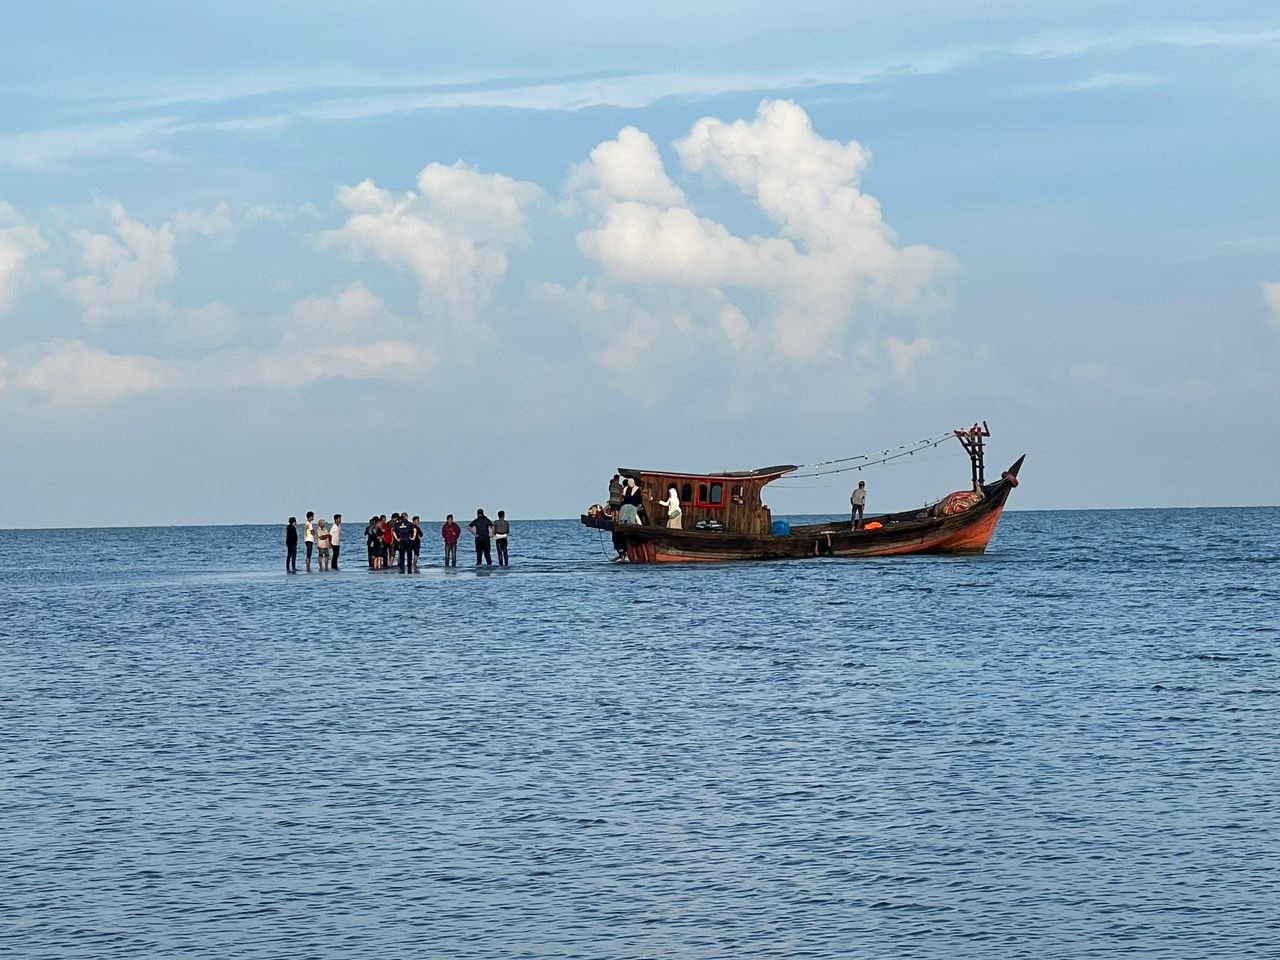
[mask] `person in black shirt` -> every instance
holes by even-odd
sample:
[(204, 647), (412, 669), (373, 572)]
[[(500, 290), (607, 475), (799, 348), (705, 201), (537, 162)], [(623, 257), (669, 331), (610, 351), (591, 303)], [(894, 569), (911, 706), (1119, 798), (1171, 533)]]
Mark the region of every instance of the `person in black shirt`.
[(482, 558), (487, 565), (491, 566), (492, 562), (490, 550), (490, 536), (492, 523), (484, 514), (483, 509), (478, 509), (476, 518), (468, 525), (468, 529), (472, 534), (475, 540), (476, 558), (476, 565), (480, 566)]
[(420, 517), (415, 515), (412, 519), (411, 544), (412, 551), (411, 560), (411, 568), (413, 572), (417, 572), (419, 564), (422, 536), (422, 530), (420, 524)]
[(286, 573), (296, 573), (298, 534), (296, 517), (290, 517), (285, 532), (286, 558)]
[(508, 540), (511, 526), (505, 517), (505, 511), (499, 510), (498, 518), (493, 524), (493, 531), (498, 557), (499, 566), (509, 566)]
[(392, 527), (397, 541), (398, 563), (399, 572), (405, 572), (407, 561), (412, 570), (412, 545), (414, 526), (409, 520), (406, 513), (397, 514)]

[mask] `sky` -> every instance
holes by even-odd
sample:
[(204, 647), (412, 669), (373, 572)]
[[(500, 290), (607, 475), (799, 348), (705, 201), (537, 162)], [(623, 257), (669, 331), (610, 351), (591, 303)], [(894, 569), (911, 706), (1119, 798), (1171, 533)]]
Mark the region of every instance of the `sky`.
[[(1280, 10), (1265, 2), (733, 2), (623, 4), (236, 2), (50, 2), (7, 9), (0, 59), (0, 527), (278, 522), (308, 509), (355, 518), (403, 509), (430, 517), (505, 509), (514, 518), (573, 517), (598, 500), (617, 466), (699, 471), (814, 462), (879, 451), (986, 419), (992, 472), (1028, 454), (1015, 509), (1280, 504), (1280, 187)], [(868, 481), (870, 510), (908, 509), (968, 485), (968, 464), (955, 441), (888, 467), (769, 487), (774, 513), (841, 512), (857, 479)]]

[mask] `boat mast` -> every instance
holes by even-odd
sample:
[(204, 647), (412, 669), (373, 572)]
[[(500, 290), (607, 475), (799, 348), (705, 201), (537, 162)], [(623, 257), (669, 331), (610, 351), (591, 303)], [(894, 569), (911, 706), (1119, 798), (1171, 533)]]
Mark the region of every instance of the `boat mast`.
[(985, 483), (984, 460), (984, 438), (992, 436), (984, 420), (980, 425), (976, 423), (968, 428), (962, 428), (954, 430), (954, 434), (960, 441), (971, 461), (973, 492), (980, 492)]

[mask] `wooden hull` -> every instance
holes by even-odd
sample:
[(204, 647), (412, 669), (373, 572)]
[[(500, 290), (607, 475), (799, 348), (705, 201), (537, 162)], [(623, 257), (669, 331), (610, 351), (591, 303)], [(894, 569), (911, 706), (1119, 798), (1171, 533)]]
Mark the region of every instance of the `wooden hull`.
[[(920, 516), (927, 511), (868, 517), (866, 522), (879, 521), (884, 525), (876, 530), (852, 530), (848, 521), (792, 527), (789, 536), (753, 536), (697, 530), (676, 530), (655, 526), (618, 525), (617, 532), (630, 563), (677, 563), (788, 559), (812, 557), (882, 557), (912, 554), (983, 554), (994, 533), (1010, 492), (1016, 484), (1021, 460), (999, 481), (984, 488), (984, 499), (964, 512), (944, 517)], [(616, 528), (609, 517), (582, 517), (584, 526), (611, 531)]]

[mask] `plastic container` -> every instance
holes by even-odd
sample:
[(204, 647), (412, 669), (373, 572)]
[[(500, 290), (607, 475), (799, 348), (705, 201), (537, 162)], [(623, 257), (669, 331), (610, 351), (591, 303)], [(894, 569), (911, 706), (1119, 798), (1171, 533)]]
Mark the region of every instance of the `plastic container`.
[(780, 520), (774, 520), (771, 525), (771, 533), (775, 536), (789, 536), (791, 532), (790, 522)]

